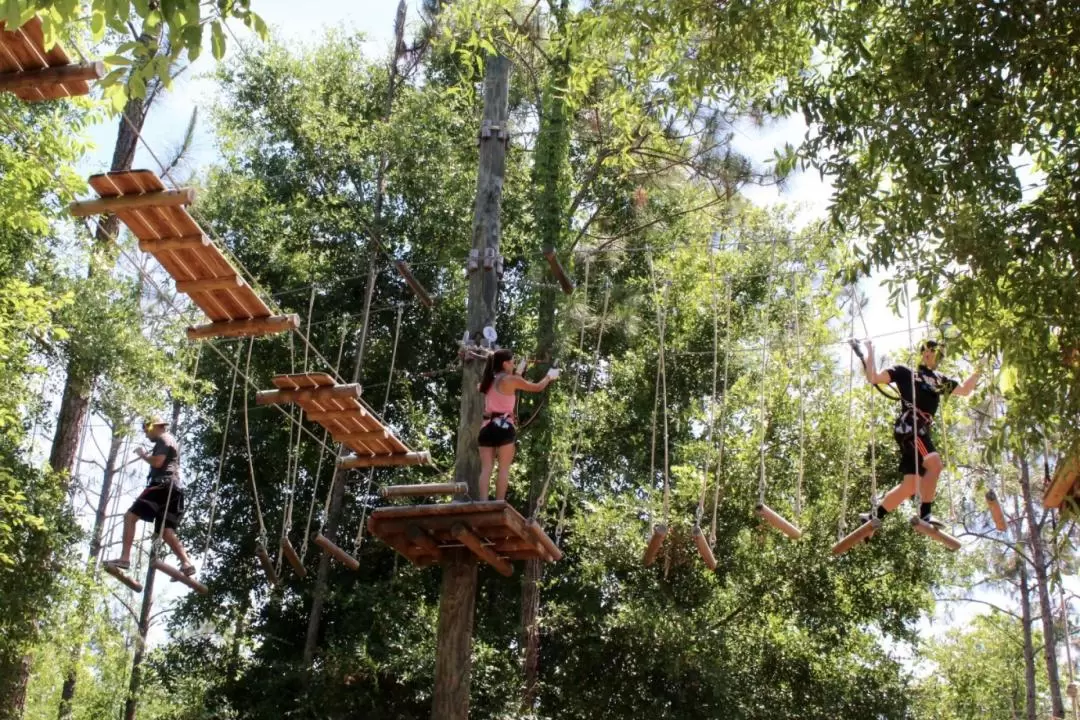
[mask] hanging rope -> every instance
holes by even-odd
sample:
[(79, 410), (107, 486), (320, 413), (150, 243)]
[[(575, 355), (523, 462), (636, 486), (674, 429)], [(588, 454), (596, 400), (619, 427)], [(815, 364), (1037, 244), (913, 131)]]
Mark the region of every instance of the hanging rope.
[(212, 535), (220, 483), (223, 473), (224, 461), (228, 445), (228, 438), (238, 382), (239, 366), (242, 347), (242, 341), (237, 346), (230, 393), (225, 421), (222, 431), (222, 440), (217, 467), (217, 473), (211, 491), (211, 501), (202, 561), (205, 562), (211, 547)]
[[(721, 480), (725, 448), (727, 413), (727, 406), (729, 383), (729, 364), (731, 345), (731, 319), (732, 289), (730, 277), (726, 277), (725, 282), (726, 289), (725, 308), (725, 350), (723, 372), (723, 387), (724, 391), (720, 403), (720, 427), (716, 473), (709, 541), (710, 545), (714, 545), (716, 541), (717, 515), (720, 498)], [(715, 318), (714, 320), (714, 338), (715, 336)]]
[[(921, 491), (921, 475), (919, 471), (918, 439), (919, 419), (916, 390), (918, 383), (915, 378), (918, 368), (918, 359), (915, 367), (912, 371), (911, 393), (912, 421), (913, 432), (912, 439), (915, 462), (916, 480), (914, 492), (914, 502), (916, 513), (920, 513), (922, 500)], [(904, 290), (909, 346), (914, 348), (914, 337), (912, 327), (910, 296), (907, 283), (905, 281)]]
[[(267, 539), (266, 528), (261, 508), (254, 469), (249, 420), (248, 401), (243, 402), (244, 414), (244, 425), (248, 467), (254, 503), (259, 529), (259, 541), (265, 548)], [(246, 363), (245, 375), (250, 375), (250, 366), (254, 337), (249, 339)]]
[[(396, 317), (391, 359), (382, 408), (383, 415), (387, 413), (396, 364), (404, 306), (399, 305)], [(370, 495), (373, 482), (374, 468), (370, 468), (367, 477), (363, 494), (365, 501), (361, 503), (361, 516), (358, 531), (354, 542), (353, 553), (354, 557), (362, 545), (369, 503), (365, 500)]]
[[(659, 345), (658, 373), (663, 423), (663, 498), (662, 511), (665, 525), (670, 525), (670, 486), (669, 463), (669, 423), (666, 384), (666, 369), (665, 365), (666, 349), (666, 312), (670, 282), (665, 282), (663, 293), (659, 292), (652, 255), (647, 256), (654, 296), (658, 298), (657, 314)], [(654, 456), (655, 454), (655, 403), (654, 405)]]
[[(762, 350), (760, 400), (759, 413), (760, 411), (759, 423), (761, 431), (759, 450), (760, 461), (759, 470), (758, 504), (764, 506), (766, 498), (766, 462), (767, 418), (766, 392), (769, 346), (768, 301), (761, 306)], [(774, 240), (771, 246), (769, 269), (775, 267), (776, 244)], [(771, 290), (771, 284), (767, 283)]]
[(805, 413), (804, 390), (804, 378), (802, 356), (802, 344), (800, 314), (800, 301), (798, 295), (798, 274), (792, 273), (792, 296), (794, 304), (794, 324), (796, 351), (795, 370), (797, 379), (799, 436), (799, 454), (795, 502), (795, 511), (797, 516), (801, 516), (803, 504), (803, 489), (805, 462)]
[[(717, 399), (718, 367), (718, 306), (714, 255), (710, 248), (709, 255), (711, 292), (710, 296), (713, 325), (713, 354), (711, 394), (709, 398), (707, 418), (708, 427), (706, 444), (710, 451), (713, 447), (715, 418), (714, 409)], [(709, 473), (709, 455), (706, 454), (703, 468), (701, 489), (695, 516), (695, 525), (700, 528), (705, 506)]]
[[(292, 473), (289, 479), (285, 510), (283, 515), (281, 537), (287, 539), (292, 527), (296, 485), (299, 477), (301, 433), (297, 432), (294, 443), (291, 447), (290, 456), (292, 463)], [(309, 372), (310, 323), (312, 317), (316, 291), (314, 282), (311, 288), (305, 324), (305, 340), (303, 360), (303, 373)], [(304, 416), (304, 410), (302, 406), (298, 406), (298, 424), (302, 424)], [(290, 335), (290, 354), (292, 351), (292, 343)], [(282, 560), (279, 554), (278, 560), (279, 566)]]
[[(848, 432), (845, 449), (844, 476), (842, 487), (841, 508), (838, 529), (838, 539), (842, 539), (847, 533), (847, 514), (853, 439), (854, 432), (852, 420), (854, 405), (854, 355), (850, 355), (849, 359), (848, 410)], [(854, 336), (855, 322), (855, 306), (857, 302), (854, 286), (851, 293), (850, 326), (851, 336)]]

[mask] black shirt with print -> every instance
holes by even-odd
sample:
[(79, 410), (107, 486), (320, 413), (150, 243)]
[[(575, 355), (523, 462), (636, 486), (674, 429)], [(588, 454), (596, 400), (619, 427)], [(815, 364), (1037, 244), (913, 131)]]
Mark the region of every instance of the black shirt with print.
[[(941, 396), (950, 394), (959, 385), (958, 381), (930, 369), (921, 364), (914, 373), (915, 389), (915, 406), (921, 412), (931, 416), (937, 413)], [(902, 407), (905, 412), (911, 407), (913, 394), (912, 385), (913, 380), (911, 368), (901, 365), (897, 365), (888, 369), (890, 380), (897, 388), (901, 397)]]

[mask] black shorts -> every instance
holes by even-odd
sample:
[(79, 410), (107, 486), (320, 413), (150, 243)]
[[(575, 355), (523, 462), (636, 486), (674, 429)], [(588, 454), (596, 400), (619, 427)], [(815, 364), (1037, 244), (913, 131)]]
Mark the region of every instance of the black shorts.
[(516, 441), (516, 430), (510, 419), (503, 417), (497, 417), (488, 421), (481, 427), (478, 437), (478, 446), (496, 448), (512, 444)]
[[(170, 491), (170, 484), (160, 484), (146, 487), (128, 510), (145, 522), (154, 522), (154, 533), (160, 533), (163, 522), (165, 528), (176, 530), (184, 512), (184, 491), (175, 487)], [(169, 505), (166, 512), (166, 501)]]
[(924, 460), (927, 455), (937, 452), (930, 434), (920, 432), (917, 438), (913, 432), (906, 433), (895, 433), (894, 438), (899, 445), (900, 453), (899, 471), (903, 475), (912, 475), (917, 474), (921, 476), (925, 474)]

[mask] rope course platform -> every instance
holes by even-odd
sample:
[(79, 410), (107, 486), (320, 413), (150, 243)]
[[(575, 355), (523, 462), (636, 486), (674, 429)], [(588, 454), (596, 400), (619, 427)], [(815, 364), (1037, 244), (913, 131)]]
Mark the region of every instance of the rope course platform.
[(184, 207), (194, 202), (194, 189), (168, 190), (155, 173), (147, 169), (92, 175), (88, 182), (99, 195), (98, 199), (71, 203), (70, 210), (75, 217), (115, 213), (138, 239), (139, 249), (152, 255), (173, 278), (178, 292), (187, 294), (212, 322), (187, 329), (187, 337), (192, 340), (225, 337), (252, 337), (288, 331), (300, 327), (298, 314), (276, 315), (245, 281), (216, 245), (211, 242)]
[(105, 73), (104, 63), (99, 62), (73, 64), (63, 48), (58, 44), (49, 49), (45, 48), (41, 19), (35, 17), (14, 31), (6, 29), (4, 22), (0, 21), (0, 90), (12, 92), (19, 98), (28, 102), (38, 102), (85, 95), (90, 92), (89, 81), (100, 79)]
[(360, 384), (338, 384), (330, 375), (323, 373), (278, 374), (271, 380), (277, 390), (260, 391), (256, 395), (256, 405), (298, 403), (308, 419), (322, 425), (332, 435), (333, 439), (349, 448), (353, 454), (338, 459), (338, 467), (344, 469), (417, 465), (430, 463), (430, 455), (426, 452), (413, 452), (392, 433), (360, 402), (361, 388)]
[(1059, 463), (1051, 480), (1044, 493), (1043, 505), (1047, 508), (1057, 508), (1064, 512), (1073, 512), (1080, 504), (1080, 450), (1076, 450)]
[(415, 565), (422, 567), (440, 562), (445, 549), (465, 547), (506, 577), (514, 572), (510, 561), (534, 559), (556, 562), (563, 556), (561, 552), (536, 521), (528, 521), (505, 501), (481, 501), (387, 507), (373, 510), (368, 521), (368, 532), (394, 549)]

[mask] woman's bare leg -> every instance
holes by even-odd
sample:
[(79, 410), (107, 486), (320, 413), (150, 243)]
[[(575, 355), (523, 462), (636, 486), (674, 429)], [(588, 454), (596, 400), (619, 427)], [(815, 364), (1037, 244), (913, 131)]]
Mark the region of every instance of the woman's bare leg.
[(510, 468), (513, 462), (516, 450), (516, 444), (510, 443), (497, 448), (499, 467), (499, 471), (497, 479), (496, 500), (505, 500), (508, 488)]
[(476, 500), (483, 501), (488, 499), (490, 478), (494, 467), (495, 453), (495, 449), (490, 447), (479, 447), (479, 453), (481, 464), (481, 468), (478, 485), (479, 492)]

